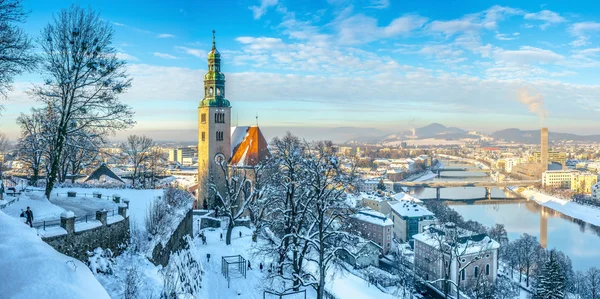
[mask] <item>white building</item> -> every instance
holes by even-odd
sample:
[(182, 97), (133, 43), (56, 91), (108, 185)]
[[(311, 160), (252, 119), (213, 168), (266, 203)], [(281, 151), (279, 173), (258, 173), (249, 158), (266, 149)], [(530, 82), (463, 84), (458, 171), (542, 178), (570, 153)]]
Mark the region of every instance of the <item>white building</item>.
[[(499, 243), (490, 238), (485, 234), (477, 234), (473, 232), (458, 228), (452, 222), (442, 226), (428, 226), (423, 233), (414, 236), (415, 268), (416, 274), (429, 281), (441, 280), (433, 284), (441, 293), (446, 287), (453, 296), (457, 293), (454, 284), (459, 284), (461, 291), (486, 281), (492, 283), (496, 280), (498, 267), (498, 255)], [(440, 279), (447, 276), (453, 283), (445, 282)]]
[(568, 189), (571, 187), (571, 183), (572, 179), (578, 172), (577, 170), (549, 170), (542, 173), (542, 184), (544, 187), (559, 188)]
[[(377, 191), (377, 187), (381, 179), (382, 178), (378, 178), (374, 179), (368, 179), (363, 181), (362, 184), (359, 184), (359, 191), (362, 192), (375, 192)], [(383, 179), (383, 183), (384, 183), (386, 190), (384, 191), (393, 191), (394, 189), (394, 183), (390, 180), (386, 178), (387, 179)]]

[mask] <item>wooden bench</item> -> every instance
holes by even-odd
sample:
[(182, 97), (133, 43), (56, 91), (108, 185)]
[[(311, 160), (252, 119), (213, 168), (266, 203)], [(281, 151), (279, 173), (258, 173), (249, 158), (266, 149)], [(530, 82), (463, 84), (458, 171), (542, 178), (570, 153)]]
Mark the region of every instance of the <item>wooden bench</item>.
[(12, 196), (20, 195), (21, 193), (22, 192), (17, 192), (15, 188), (14, 187), (10, 187), (6, 190), (8, 190), (6, 193), (7, 195)]

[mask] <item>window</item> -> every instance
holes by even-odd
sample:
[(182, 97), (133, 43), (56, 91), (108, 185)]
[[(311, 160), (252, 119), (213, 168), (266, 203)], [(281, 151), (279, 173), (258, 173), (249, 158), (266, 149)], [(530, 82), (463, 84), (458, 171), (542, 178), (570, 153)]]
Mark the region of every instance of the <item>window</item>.
[(214, 91), (213, 87), (210, 87), (209, 90), (209, 96), (213, 96), (214, 92)]
[(490, 266), (488, 263), (486, 266), (485, 274), (488, 275), (490, 274)]
[(206, 123), (206, 114), (204, 113), (202, 114), (201, 115), (201, 123)]
[(204, 141), (205, 141), (205, 132), (202, 132), (201, 135), (201, 140)]
[(479, 268), (480, 267), (476, 266), (474, 268), (474, 277), (477, 278), (479, 273)]
[(466, 278), (465, 274), (465, 270), (463, 269), (461, 272), (461, 279), (463, 282)]
[(216, 140), (219, 141), (223, 141), (223, 132), (217, 131), (216, 134)]

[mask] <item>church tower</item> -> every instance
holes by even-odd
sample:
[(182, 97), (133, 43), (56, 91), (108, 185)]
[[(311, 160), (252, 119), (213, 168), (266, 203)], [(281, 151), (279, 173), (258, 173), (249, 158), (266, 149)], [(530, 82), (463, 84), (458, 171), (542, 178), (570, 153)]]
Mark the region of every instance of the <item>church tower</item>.
[(231, 114), (230, 116), (231, 108), (230, 103), (225, 97), (225, 77), (221, 70), (221, 58), (219, 53), (216, 48), (215, 36), (215, 32), (213, 29), (212, 44), (212, 48), (208, 55), (208, 71), (204, 77), (204, 97), (201, 101), (198, 110), (198, 208), (211, 207), (214, 203), (214, 194), (210, 188), (210, 184), (215, 184), (218, 190), (223, 194), (225, 182), (225, 177), (219, 163), (228, 163), (231, 156)]

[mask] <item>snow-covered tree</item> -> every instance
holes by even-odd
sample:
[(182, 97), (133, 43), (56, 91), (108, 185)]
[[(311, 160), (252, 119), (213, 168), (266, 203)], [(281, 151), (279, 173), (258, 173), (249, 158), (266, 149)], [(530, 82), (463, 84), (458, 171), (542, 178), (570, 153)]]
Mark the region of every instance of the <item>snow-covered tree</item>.
[(52, 22), (43, 29), (39, 44), (44, 54), (42, 58), (42, 74), (45, 83), (34, 87), (31, 92), (37, 100), (45, 104), (51, 109), (56, 117), (56, 136), (51, 141), (49, 146), (56, 156), (49, 161), (47, 185), (45, 195), (49, 197), (57, 178), (62, 154), (69, 136), (87, 129), (99, 135), (111, 134), (118, 130), (128, 128), (133, 124), (132, 117), (133, 113), (129, 107), (118, 100), (118, 95), (130, 87), (131, 81), (125, 72), (125, 62), (117, 58), (116, 49), (112, 46), (113, 30), (109, 22), (101, 18), (98, 13), (91, 10), (85, 10), (75, 5), (58, 13)]
[(261, 171), (262, 167), (246, 167), (242, 168), (229, 166), (227, 162), (223, 160), (219, 163), (220, 170), (223, 174), (225, 186), (224, 193), (221, 192), (214, 183), (210, 183), (211, 192), (215, 195), (216, 206), (220, 207), (218, 214), (227, 217), (226, 245), (230, 245), (232, 231), (235, 225), (235, 221), (242, 217), (255, 197), (257, 190), (251, 188), (251, 177), (257, 177), (257, 172)]
[(560, 299), (565, 298), (565, 277), (561, 270), (561, 267), (556, 258), (554, 250), (549, 252), (549, 258), (543, 266), (541, 273), (537, 278), (535, 293), (533, 297), (535, 299)]
[(341, 229), (348, 207), (346, 203), (346, 191), (352, 189), (355, 183), (354, 172), (347, 173), (343, 170), (331, 142), (318, 142), (313, 145), (303, 159), (304, 163), (304, 181), (306, 185), (307, 199), (306, 204), (308, 208), (305, 228), (301, 231), (292, 233), (305, 242), (306, 253), (303, 257), (317, 266), (316, 272), (305, 269), (299, 279), (303, 286), (312, 286), (317, 292), (317, 299), (324, 298), (325, 279), (328, 273), (333, 269), (341, 251), (346, 251), (347, 246), (350, 246), (347, 234)]
[(129, 135), (126, 142), (121, 144), (120, 147), (122, 151), (126, 156), (129, 163), (133, 164), (132, 185), (134, 187), (136, 187), (136, 182), (140, 181), (140, 177), (143, 177), (144, 171), (143, 167), (144, 167), (146, 161), (149, 159), (151, 150), (155, 145), (152, 139), (148, 137), (144, 136), (133, 135)]
[(10, 89), (14, 76), (33, 69), (35, 67), (36, 57), (31, 53), (32, 45), (31, 41), (23, 31), (23, 30), (15, 25), (18, 23), (24, 23), (26, 18), (26, 13), (23, 9), (21, 0), (0, 0), (0, 96), (6, 96), (6, 92)]
[(525, 275), (526, 286), (529, 286), (530, 282), (530, 278), (534, 269), (538, 266), (539, 258), (543, 251), (543, 249), (540, 245), (536, 237), (532, 236), (528, 234), (523, 234), (520, 238), (516, 240), (513, 248), (516, 252), (518, 258), (519, 264), (519, 282), (521, 282), (522, 276), (524, 273)]
[(199, 298), (201, 294), (203, 270), (200, 259), (197, 255), (198, 250), (195, 247), (193, 240), (187, 235), (185, 239), (186, 245), (184, 249), (174, 253), (170, 256), (168, 265), (161, 271), (163, 278), (163, 290), (160, 298), (168, 299), (187, 298)]
[(354, 179), (353, 172), (344, 172), (330, 142), (317, 143), (310, 145), (289, 133), (281, 139), (275, 138), (271, 145), (273, 156), (270, 160), (274, 173), (269, 175), (269, 180), (264, 184), (261, 202), (267, 207), (261, 223), (263, 234), (268, 241), (264, 248), (260, 248), (260, 252), (271, 256), (275, 262), (275, 270), (270, 275), (274, 286), (276, 281), (284, 282), (283, 291), (305, 287), (313, 287), (317, 292), (317, 298), (324, 298), (324, 283), (326, 275), (333, 272), (338, 260), (338, 253), (350, 246), (350, 237), (341, 230), (347, 210), (346, 201), (346, 191), (350, 190)]
[(600, 270), (595, 267), (591, 267), (587, 272), (583, 273), (578, 273), (577, 279), (574, 280), (580, 284), (574, 293), (579, 295), (582, 298), (596, 299), (600, 298)]

